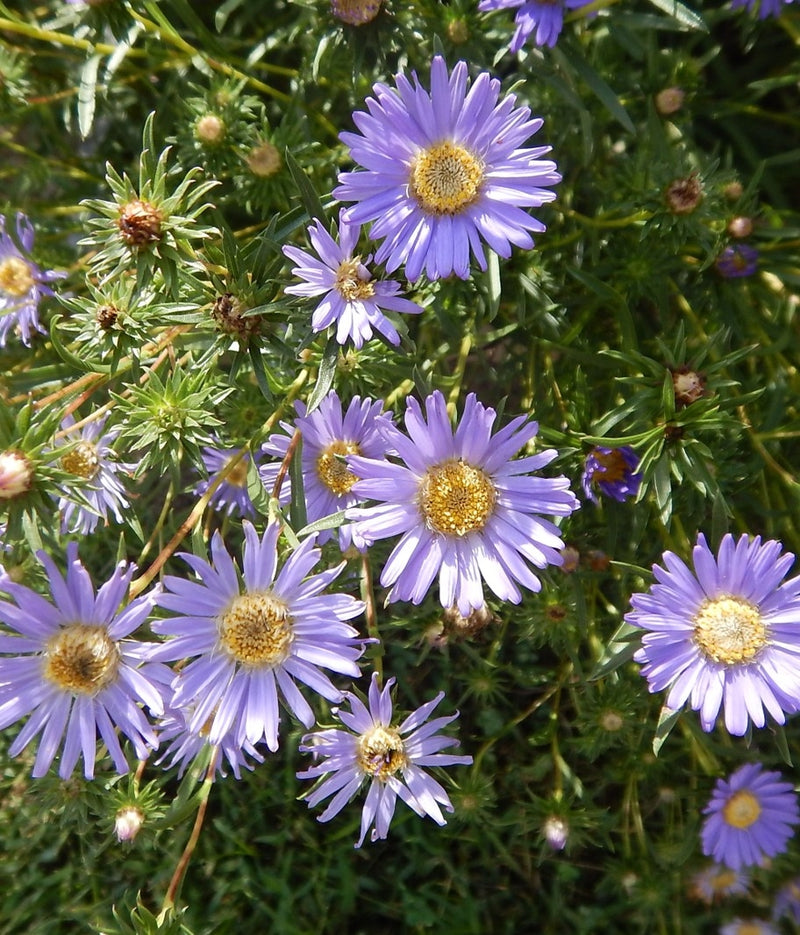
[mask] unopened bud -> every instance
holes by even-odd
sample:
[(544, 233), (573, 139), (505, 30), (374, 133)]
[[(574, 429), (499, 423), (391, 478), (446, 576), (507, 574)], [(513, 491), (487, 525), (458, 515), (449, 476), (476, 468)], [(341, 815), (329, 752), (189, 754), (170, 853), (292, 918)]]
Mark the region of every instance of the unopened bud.
[(30, 489), (34, 472), (32, 464), (24, 453), (13, 450), (9, 450), (0, 453), (0, 499), (7, 500), (13, 499), (25, 493)]
[(145, 815), (137, 806), (124, 806), (117, 811), (115, 818), (115, 826), (114, 830), (119, 842), (131, 842), (135, 839), (145, 820)]
[(447, 34), (448, 38), (453, 44), (458, 45), (465, 43), (469, 38), (469, 30), (466, 21), (460, 18), (455, 18), (450, 21), (447, 26)]
[(278, 150), (270, 141), (264, 141), (252, 149), (246, 158), (246, 162), (251, 172), (258, 177), (266, 178), (275, 174), (281, 169), (282, 161)]
[(681, 89), (677, 87), (670, 87), (659, 92), (655, 97), (655, 105), (659, 114), (666, 116), (673, 114), (680, 110), (685, 99), (685, 92)]
[(202, 143), (209, 146), (214, 146), (219, 144), (224, 138), (226, 134), (226, 127), (224, 121), (216, 115), (208, 113), (204, 115), (197, 120), (194, 130), (196, 138)]
[(567, 842), (569, 833), (569, 826), (564, 818), (557, 816), (550, 816), (545, 821), (542, 829), (543, 835), (548, 845), (554, 850), (563, 850)]
[(753, 232), (753, 222), (751, 218), (744, 216), (738, 216), (731, 219), (727, 226), (727, 230), (730, 235), (738, 239), (747, 237)]

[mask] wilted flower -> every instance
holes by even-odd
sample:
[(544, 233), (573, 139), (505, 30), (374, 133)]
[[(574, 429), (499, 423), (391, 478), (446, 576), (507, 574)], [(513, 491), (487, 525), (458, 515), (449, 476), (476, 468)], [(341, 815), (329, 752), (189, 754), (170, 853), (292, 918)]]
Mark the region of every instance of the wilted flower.
[(343, 565), (306, 578), (319, 559), (320, 551), (314, 548), (314, 536), (303, 541), (278, 572), (279, 522), (270, 523), (260, 541), (251, 523), (244, 521), (243, 583), (218, 531), (211, 541), (212, 564), (192, 554), (180, 553), (201, 580), (197, 582), (167, 575), (159, 604), (177, 615), (153, 624), (155, 632), (172, 638), (157, 649), (155, 656), (165, 661), (197, 657), (182, 669), (175, 681), (171, 707), (187, 709), (187, 729), (197, 735), (206, 731), (209, 744), (220, 745), (229, 735), (240, 746), (265, 739), (270, 751), (278, 750), (278, 687), (291, 711), (308, 728), (314, 723), (313, 711), (295, 684), (296, 679), (333, 702), (343, 696), (319, 667), (355, 677), (361, 675), (357, 662), (364, 648), (356, 630), (344, 622), (362, 613), (364, 604), (343, 593), (322, 593), (341, 571)]
[(347, 24), (355, 26), (363, 25), (375, 19), (380, 10), (382, 0), (331, 0), (331, 11), (334, 16)]
[(444, 697), (444, 691), (408, 716), (399, 726), (393, 726), (393, 707), (390, 693), (396, 679), (390, 678), (382, 692), (379, 687), (377, 673), (373, 673), (368, 696), (369, 708), (350, 691), (343, 694), (351, 709), (333, 711), (348, 730), (326, 729), (306, 735), (300, 747), (301, 752), (312, 753), (323, 761), (296, 775), (301, 779), (326, 778), (306, 797), (310, 808), (330, 797), (334, 797), (317, 820), (325, 823), (339, 813), (367, 780), (370, 787), (363, 807), (360, 836), (355, 847), (360, 847), (373, 823), (371, 841), (386, 839), (398, 796), (420, 816), (428, 815), (439, 825), (446, 824), (440, 806), (450, 813), (454, 809), (444, 788), (421, 768), (431, 766), (470, 765), (473, 757), (440, 753), (445, 749), (457, 744), (458, 739), (437, 733), (456, 718), (459, 714), (427, 720)]
[(586, 457), (584, 471), (582, 477), (582, 485), (585, 495), (594, 502), (599, 503), (594, 488), (599, 488), (602, 493), (620, 502), (630, 497), (635, 497), (638, 492), (642, 477), (635, 472), (640, 460), (633, 449), (627, 446), (612, 448), (604, 446), (597, 446), (590, 451)]
[(147, 619), (155, 602), (156, 592), (138, 597), (119, 612), (119, 606), (127, 592), (135, 566), (120, 562), (109, 580), (95, 593), (91, 578), (77, 556), (77, 545), (73, 542), (67, 545), (67, 572), (65, 578), (44, 551), (37, 554), (46, 571), (53, 600), (52, 604), (30, 589), (14, 582), (0, 568), (0, 590), (10, 595), (16, 604), (0, 600), (0, 619), (15, 633), (0, 636), (0, 730), (30, 714), (8, 752), (16, 757), (37, 734), (41, 734), (32, 774), (39, 778), (47, 772), (63, 743), (58, 776), (68, 779), (82, 754), (86, 779), (93, 777), (98, 731), (119, 773), (127, 773), (128, 765), (119, 742), (117, 729), (132, 742), (137, 756), (143, 760), (158, 741), (140, 706), (143, 702), (155, 716), (163, 712), (162, 691), (167, 669), (149, 662), (153, 644), (126, 639)]
[(358, 349), (372, 337), (373, 328), (384, 335), (391, 344), (399, 344), (400, 336), (391, 321), (383, 314), (384, 310), (413, 314), (422, 313), (422, 307), (399, 295), (401, 284), (391, 280), (375, 281), (366, 266), (372, 257), (352, 256), (362, 228), (360, 224), (347, 222), (343, 209), (340, 213), (338, 244), (317, 218), (308, 229), (308, 235), (319, 259), (293, 246), (283, 246), (283, 253), (298, 265), (292, 269), (293, 274), (304, 280), (304, 284), (287, 286), (284, 290), (290, 294), (309, 297), (324, 296), (312, 314), (312, 329), (317, 333), (336, 323), (336, 340), (342, 345), (350, 338)]
[(631, 600), (633, 610), (624, 617), (628, 623), (646, 631), (634, 659), (641, 664), (651, 692), (668, 690), (666, 705), (675, 711), (688, 701), (693, 709), (698, 710), (704, 731), (712, 730), (723, 702), (725, 725), (730, 734), (744, 735), (751, 720), (756, 727), (764, 727), (766, 710), (782, 725), (786, 714), (796, 712), (800, 703), (800, 577), (783, 580), (795, 557), (792, 553), (781, 554), (780, 542), (742, 535), (737, 541), (729, 534), (722, 539), (716, 560), (701, 533), (693, 550), (694, 574), (673, 552), (664, 552), (665, 569), (655, 564), (653, 571), (657, 581), (646, 594), (634, 594)]
[(346, 132), (339, 135), (363, 171), (342, 173), (333, 195), (340, 200), (359, 202), (346, 211), (346, 220), (359, 224), (373, 221), (369, 237), (383, 240), (374, 258), (390, 272), (404, 264), (408, 280), (415, 281), (423, 271), (433, 280), (454, 274), (468, 278), (471, 250), (482, 270), (487, 267), (481, 238), (500, 256), (509, 257), (512, 244), (525, 248), (534, 246), (529, 231), (542, 232), (546, 227), (523, 210), (554, 200), (556, 194), (548, 188), (561, 180), (554, 163), (540, 159), (551, 147), (517, 148), (542, 126), (542, 119), (531, 119), (528, 107), (515, 107), (516, 98), (510, 94), (498, 103), (500, 83), (484, 71), (467, 91), (467, 63), (459, 61), (449, 75), (444, 59), (437, 55), (432, 61), (430, 94), (422, 87), (414, 73), (412, 82), (403, 74), (396, 76), (397, 91), (382, 83), (374, 85), (375, 98), (367, 98), (368, 113), (358, 112), (352, 116), (362, 135)]
[(676, 407), (681, 408), (689, 405), (706, 395), (706, 378), (704, 374), (684, 365), (671, 371)]
[(739, 768), (727, 780), (719, 779), (704, 812), (707, 817), (701, 830), (702, 848), (705, 855), (735, 870), (760, 864), (764, 857), (773, 857), (785, 851), (788, 842), (794, 834), (793, 826), (800, 823), (800, 810), (794, 788), (778, 771), (764, 771), (760, 763), (749, 763)]
[(684, 215), (692, 213), (699, 206), (703, 199), (703, 189), (700, 181), (696, 173), (684, 178), (677, 179), (670, 183), (665, 192), (665, 197), (668, 209), (675, 215)]
[[(379, 430), (380, 425), (391, 421), (390, 415), (382, 412), (382, 402), (356, 396), (350, 402), (344, 413), (336, 391), (331, 391), (310, 415), (306, 415), (306, 405), (299, 401), (294, 404), (298, 417), (293, 424), (302, 434), (302, 469), (307, 519), (309, 524), (358, 504), (360, 500), (351, 490), (359, 478), (348, 467), (346, 456), (357, 455), (377, 459), (386, 453), (386, 443)], [(274, 433), (263, 446), (264, 453), (283, 459), (288, 452), (290, 435)], [(352, 525), (344, 522), (339, 528), (339, 545), (344, 552), (352, 543), (362, 552), (368, 544), (357, 533), (354, 538)], [(278, 472), (267, 466), (262, 473), (267, 484)], [(318, 535), (319, 544), (324, 543), (333, 534), (328, 529)], [(286, 431), (292, 433), (292, 425), (282, 424)]]
[(757, 248), (745, 243), (739, 243), (726, 246), (716, 259), (715, 266), (718, 272), (725, 278), (739, 278), (751, 276), (755, 273), (758, 267), (759, 252)]
[(45, 331), (38, 320), (38, 306), (42, 297), (55, 295), (48, 284), (66, 275), (60, 272), (42, 270), (30, 257), (34, 240), (34, 229), (29, 219), (22, 212), (16, 215), (16, 242), (6, 231), (6, 217), (0, 214), (0, 347), (4, 347), (9, 334), (14, 330), (18, 331), (24, 344), (29, 345), (33, 330)]
[(592, 0), (480, 0), (477, 10), (484, 12), (519, 7), (515, 20), (516, 29), (509, 47), (512, 53), (518, 52), (535, 29), (535, 45), (554, 47), (563, 27), (564, 10), (577, 9), (588, 4)]
[(117, 475), (121, 471), (132, 471), (135, 465), (115, 461), (111, 445), (119, 433), (119, 428), (103, 433), (107, 417), (88, 423), (78, 430), (73, 428), (76, 420), (69, 414), (63, 419), (61, 427), (65, 433), (64, 445), (77, 442), (60, 460), (62, 469), (83, 481), (79, 490), (91, 506), (87, 506), (73, 498), (71, 488), (61, 484), (62, 495), (59, 499), (58, 506), (62, 516), (62, 532), (78, 532), (85, 536), (94, 531), (100, 519), (106, 520), (110, 511), (118, 522), (124, 521), (120, 509), (129, 507), (124, 488)]
[(514, 461), (510, 459), (537, 434), (538, 424), (520, 416), (492, 435), (496, 412), (478, 402), (474, 394), (468, 395), (460, 425), (453, 431), (442, 392), (436, 391), (425, 400), (427, 422), (416, 399), (408, 398), (405, 421), (408, 437), (391, 423), (379, 427), (388, 447), (396, 451), (402, 463), (351, 456), (347, 462), (361, 479), (352, 488), (354, 494), (382, 502), (375, 506), (348, 510), (348, 517), (356, 521), (355, 532), (369, 542), (395, 535), (402, 536), (383, 568), (381, 584), (391, 588), (389, 599), (420, 603), (438, 575), (440, 604), (448, 608), (455, 604), (463, 616), (484, 605), (483, 579), (500, 599), (519, 604), (522, 597), (516, 583), (538, 592), (542, 585), (526, 562), (540, 568), (563, 563), (558, 527), (539, 515), (569, 516), (579, 506), (566, 477), (528, 476), (553, 460), (558, 454), (552, 449)]

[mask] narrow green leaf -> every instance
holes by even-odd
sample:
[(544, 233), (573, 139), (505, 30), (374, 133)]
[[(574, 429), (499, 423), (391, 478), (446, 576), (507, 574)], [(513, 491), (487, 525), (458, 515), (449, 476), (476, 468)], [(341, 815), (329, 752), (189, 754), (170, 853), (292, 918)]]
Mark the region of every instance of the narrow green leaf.
[(671, 16), (684, 26), (705, 32), (708, 32), (708, 28), (701, 16), (677, 0), (649, 0), (655, 7)]
[(665, 741), (677, 722), (681, 713), (680, 709), (672, 709), (664, 705), (661, 710), (658, 723), (654, 737), (652, 747), (654, 755), (658, 755)]
[(318, 372), (316, 382), (307, 403), (307, 416), (317, 408), (333, 386), (339, 354), (339, 345), (335, 338), (332, 334), (325, 348)]
[(559, 52), (568, 63), (571, 68), (579, 75), (610, 113), (626, 130), (632, 134), (636, 132), (633, 122), (614, 91), (599, 74), (582, 58), (577, 54), (565, 43), (563, 47), (559, 46)]
[(311, 184), (306, 174), (297, 162), (288, 147), (284, 153), (286, 163), (293, 180), (299, 191), (301, 199), (309, 217), (319, 219), (323, 225), (327, 225), (324, 209), (317, 193)]
[(78, 119), (79, 131), (82, 139), (86, 139), (90, 132), (93, 124), (95, 111), (97, 78), (99, 64), (101, 59), (100, 54), (94, 54), (87, 60), (82, 69), (78, 94)]

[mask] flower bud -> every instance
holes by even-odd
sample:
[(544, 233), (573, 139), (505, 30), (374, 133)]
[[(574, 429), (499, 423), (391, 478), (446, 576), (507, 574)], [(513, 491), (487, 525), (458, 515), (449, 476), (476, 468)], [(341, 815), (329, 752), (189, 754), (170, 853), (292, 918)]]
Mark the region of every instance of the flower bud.
[(128, 246), (139, 247), (161, 239), (161, 231), (162, 216), (159, 210), (148, 202), (136, 199), (129, 202), (122, 207), (118, 225), (122, 239)]
[(0, 453), (0, 499), (5, 500), (13, 499), (23, 494), (29, 490), (32, 484), (33, 473), (33, 467), (26, 455), (18, 451), (8, 450)]
[(115, 816), (115, 825), (114, 829), (117, 839), (120, 843), (127, 842), (131, 842), (135, 839), (145, 820), (145, 815), (137, 806), (124, 806), (118, 810)]
[(677, 87), (672, 87), (661, 90), (655, 97), (655, 103), (656, 109), (661, 116), (668, 116), (680, 110), (685, 99), (685, 92), (681, 89)]
[(706, 394), (706, 376), (700, 372), (695, 371), (684, 365), (671, 371), (676, 405), (679, 408), (687, 406), (701, 398)]
[(224, 122), (221, 118), (214, 114), (208, 113), (199, 118), (195, 124), (194, 130), (196, 138), (202, 143), (208, 146), (215, 146), (222, 142), (226, 134), (226, 127)]
[(267, 178), (277, 173), (282, 165), (281, 157), (277, 148), (270, 141), (264, 141), (251, 149), (246, 158), (246, 162), (251, 172), (258, 177)]
[(331, 0), (331, 11), (334, 17), (350, 25), (359, 26), (372, 21), (379, 13), (382, 0)]
[(543, 835), (547, 843), (555, 851), (563, 850), (567, 842), (569, 833), (569, 826), (565, 819), (559, 816), (550, 816), (545, 821), (542, 830)]
[(466, 21), (461, 18), (453, 18), (447, 25), (447, 38), (455, 45), (463, 44), (468, 41), (470, 35)]
[(668, 208), (673, 214), (680, 215), (690, 214), (699, 206), (703, 199), (702, 184), (695, 173), (685, 178), (674, 180), (666, 189), (665, 196)]
[(738, 216), (731, 219), (727, 226), (727, 231), (732, 237), (739, 238), (744, 238), (749, 236), (753, 230), (753, 222), (751, 218), (744, 216)]

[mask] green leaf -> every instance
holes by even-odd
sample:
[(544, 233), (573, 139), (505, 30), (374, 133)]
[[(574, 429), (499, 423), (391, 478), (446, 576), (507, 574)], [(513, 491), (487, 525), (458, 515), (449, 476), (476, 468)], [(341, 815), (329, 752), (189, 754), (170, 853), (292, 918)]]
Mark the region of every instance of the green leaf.
[(346, 521), (346, 511), (342, 510), (329, 515), (304, 526), (297, 533), (298, 539), (324, 530), (337, 529)]
[(614, 91), (599, 74), (582, 58), (577, 54), (566, 43), (557, 50), (559, 54), (582, 79), (615, 119), (631, 134), (635, 134), (635, 128), (633, 122)]
[(322, 400), (326, 397), (333, 385), (338, 361), (339, 345), (334, 334), (329, 339), (324, 351), (313, 390), (308, 400), (306, 415), (310, 415), (320, 404)]
[(286, 164), (300, 194), (301, 199), (309, 217), (318, 219), (323, 225), (327, 225), (324, 209), (317, 193), (311, 184), (306, 174), (297, 162), (288, 147), (284, 153)]
[(708, 28), (701, 16), (677, 0), (649, 0), (655, 7), (671, 16), (684, 26), (705, 32), (708, 32)]
[(87, 60), (82, 69), (78, 94), (78, 119), (79, 131), (82, 139), (86, 139), (91, 131), (94, 119), (96, 100), (96, 92), (98, 68), (101, 58), (100, 54), (94, 54)]
[(652, 747), (654, 755), (658, 755), (664, 743), (680, 717), (681, 709), (672, 709), (664, 705), (661, 710), (658, 723), (654, 737)]

